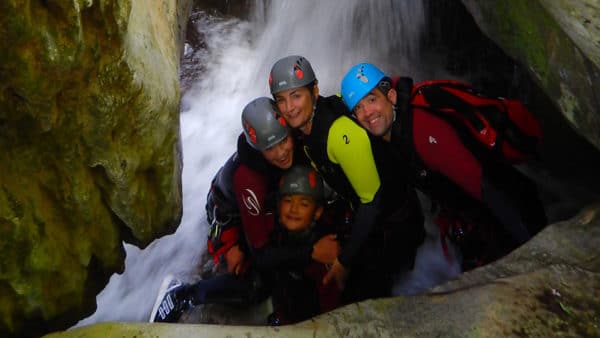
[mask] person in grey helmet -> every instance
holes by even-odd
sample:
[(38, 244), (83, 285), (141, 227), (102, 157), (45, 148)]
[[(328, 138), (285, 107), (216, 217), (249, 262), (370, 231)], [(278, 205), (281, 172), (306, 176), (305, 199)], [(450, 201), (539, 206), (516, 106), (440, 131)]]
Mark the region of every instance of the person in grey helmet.
[(348, 110), (339, 96), (324, 97), (319, 95), (318, 81), (309, 61), (304, 56), (292, 55), (280, 59), (273, 65), (269, 75), (270, 90), (278, 108), (290, 127), (298, 131), (298, 138), (303, 144), (306, 155), (328, 185), (353, 206), (354, 211), (349, 233), (345, 238), (341, 238), (342, 251), (323, 280), (325, 284), (335, 280), (344, 292), (344, 302), (355, 302), (363, 299), (390, 296), (394, 273), (414, 266), (414, 259), (417, 247), (424, 241), (425, 233), (420, 206), (414, 189), (399, 175), (389, 175), (390, 179), (386, 179), (386, 186), (382, 185), (382, 178), (389, 176), (376, 163), (371, 139), (364, 129), (349, 117)]
[(226, 272), (188, 285), (169, 275), (164, 279), (150, 317), (151, 322), (176, 322), (185, 311), (198, 304), (217, 303), (250, 304), (263, 300), (270, 292), (270, 281), (271, 271), (280, 265), (313, 260), (328, 264), (333, 262), (338, 252), (338, 244), (333, 235), (324, 237), (312, 244), (289, 249), (271, 246), (271, 237), (275, 224), (275, 201), (270, 196), (277, 192), (277, 183), (281, 174), (295, 163), (304, 161), (301, 151), (295, 151), (293, 140), (286, 122), (281, 116), (272, 99), (261, 97), (250, 101), (243, 110), (241, 119), (243, 132), (238, 138), (237, 150), (214, 177), (207, 198), (207, 218), (210, 225), (207, 247), (217, 266)]
[[(295, 165), (284, 173), (279, 183), (278, 200), (278, 220), (275, 232), (275, 240), (278, 245), (284, 247), (300, 247), (313, 243), (320, 238), (328, 234), (336, 233), (336, 225), (322, 218), (325, 208), (324, 184), (322, 179), (314, 169), (304, 165)], [(328, 265), (313, 260), (288, 264), (276, 270), (273, 286), (274, 288), (272, 296), (274, 312), (269, 318), (269, 324), (274, 325), (283, 325), (305, 320), (311, 317), (334, 309), (340, 305), (340, 291), (336, 283), (322, 284), (322, 279), (328, 270)]]

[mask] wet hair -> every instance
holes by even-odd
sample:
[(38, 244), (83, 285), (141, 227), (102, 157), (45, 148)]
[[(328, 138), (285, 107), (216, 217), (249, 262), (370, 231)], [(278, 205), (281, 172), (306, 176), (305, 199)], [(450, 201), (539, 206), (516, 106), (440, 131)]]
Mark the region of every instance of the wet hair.
[(314, 87), (318, 84), (318, 80), (316, 78), (315, 80), (308, 84), (304, 86), (304, 87), (308, 89), (312, 96), (312, 93), (314, 89)]

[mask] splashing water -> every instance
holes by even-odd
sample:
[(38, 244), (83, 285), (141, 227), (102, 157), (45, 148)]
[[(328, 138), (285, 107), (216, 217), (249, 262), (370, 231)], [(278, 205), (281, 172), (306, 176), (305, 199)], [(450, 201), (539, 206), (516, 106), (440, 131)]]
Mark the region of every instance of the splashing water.
[[(108, 285), (97, 297), (98, 309), (93, 315), (79, 322), (77, 326), (106, 321), (147, 321), (156, 293), (163, 277), (170, 273), (182, 276), (193, 275), (206, 244), (205, 198), (212, 177), (235, 149), (237, 136), (241, 132), (240, 113), (246, 103), (257, 96), (269, 96), (267, 80), (270, 67), (279, 58), (293, 54), (303, 55), (310, 61), (318, 78), (321, 93), (326, 96), (334, 94), (339, 90), (339, 82), (345, 71), (354, 64), (363, 61), (373, 62), (391, 74), (408, 73), (416, 77), (423, 73), (419, 67), (431, 67), (412, 61), (417, 60), (419, 36), (425, 21), (422, 1), (393, 0), (368, 2), (356, 0), (340, 2), (328, 1), (256, 1), (248, 20), (218, 18), (201, 12), (196, 27), (204, 35), (205, 48), (195, 51), (186, 45), (186, 57), (192, 57), (204, 70), (201, 77), (185, 95), (182, 101), (181, 122), (181, 136), (183, 148), (183, 217), (176, 233), (156, 240), (144, 250), (124, 243), (127, 254), (124, 274), (112, 276)], [(412, 280), (403, 279), (395, 289), (395, 293), (414, 293), (460, 272), (455, 267), (450, 267), (432, 280), (418, 271), (421, 265), (427, 266), (428, 255), (420, 255)], [(438, 263), (444, 265), (438, 246), (431, 242), (426, 249)], [(390, 65), (387, 60), (398, 61)]]

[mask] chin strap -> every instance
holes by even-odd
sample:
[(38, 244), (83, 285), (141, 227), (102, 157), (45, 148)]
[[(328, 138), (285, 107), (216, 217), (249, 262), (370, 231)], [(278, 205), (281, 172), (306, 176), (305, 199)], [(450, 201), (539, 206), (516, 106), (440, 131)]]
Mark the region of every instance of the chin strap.
[(314, 118), (316, 109), (316, 102), (318, 98), (314, 100), (314, 102), (310, 118), (303, 124), (297, 128), (304, 132), (304, 129), (310, 124), (311, 124)]
[[(396, 120), (397, 114), (397, 110), (396, 105), (393, 105), (393, 119), (388, 128), (383, 134), (383, 135), (387, 135), (391, 130), (393, 126), (393, 124)], [(403, 127), (402, 125), (401, 128)]]

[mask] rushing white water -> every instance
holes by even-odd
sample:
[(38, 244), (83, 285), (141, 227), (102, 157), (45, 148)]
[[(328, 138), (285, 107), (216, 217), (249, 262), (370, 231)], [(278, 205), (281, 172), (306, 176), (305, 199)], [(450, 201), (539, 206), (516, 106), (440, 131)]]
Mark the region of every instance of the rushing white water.
[[(181, 134), (183, 146), (183, 218), (176, 233), (156, 240), (144, 250), (125, 244), (127, 253), (125, 273), (112, 276), (109, 285), (97, 296), (98, 308), (93, 315), (81, 321), (77, 326), (106, 321), (147, 321), (162, 278), (169, 273), (187, 277), (196, 271), (199, 256), (205, 248), (206, 226), (204, 207), (206, 193), (212, 176), (234, 150), (237, 136), (241, 132), (240, 113), (245, 104), (257, 96), (269, 96), (267, 81), (269, 68), (279, 58), (292, 54), (304, 55), (311, 62), (319, 80), (322, 95), (333, 95), (337, 90), (344, 71), (357, 62), (368, 61), (378, 64), (389, 73), (408, 73), (418, 77), (425, 73), (418, 67), (427, 67), (413, 61), (418, 52), (418, 40), (424, 21), (424, 9), (421, 1), (389, 0), (370, 1), (350, 0), (342, 2), (310, 0), (296, 1), (257, 1), (249, 21), (217, 18), (206, 14), (201, 14), (196, 26), (203, 34), (206, 48), (198, 51), (187, 49), (187, 55), (194, 58), (205, 70), (183, 99), (181, 118)], [(456, 267), (448, 267), (439, 252), (439, 246), (433, 241), (422, 248), (417, 269), (413, 274), (402, 279), (396, 289), (397, 293), (414, 293), (458, 273)], [(441, 265), (441, 274), (429, 275), (420, 268), (429, 265)], [(398, 60), (393, 64), (388, 64), (386, 60)]]

